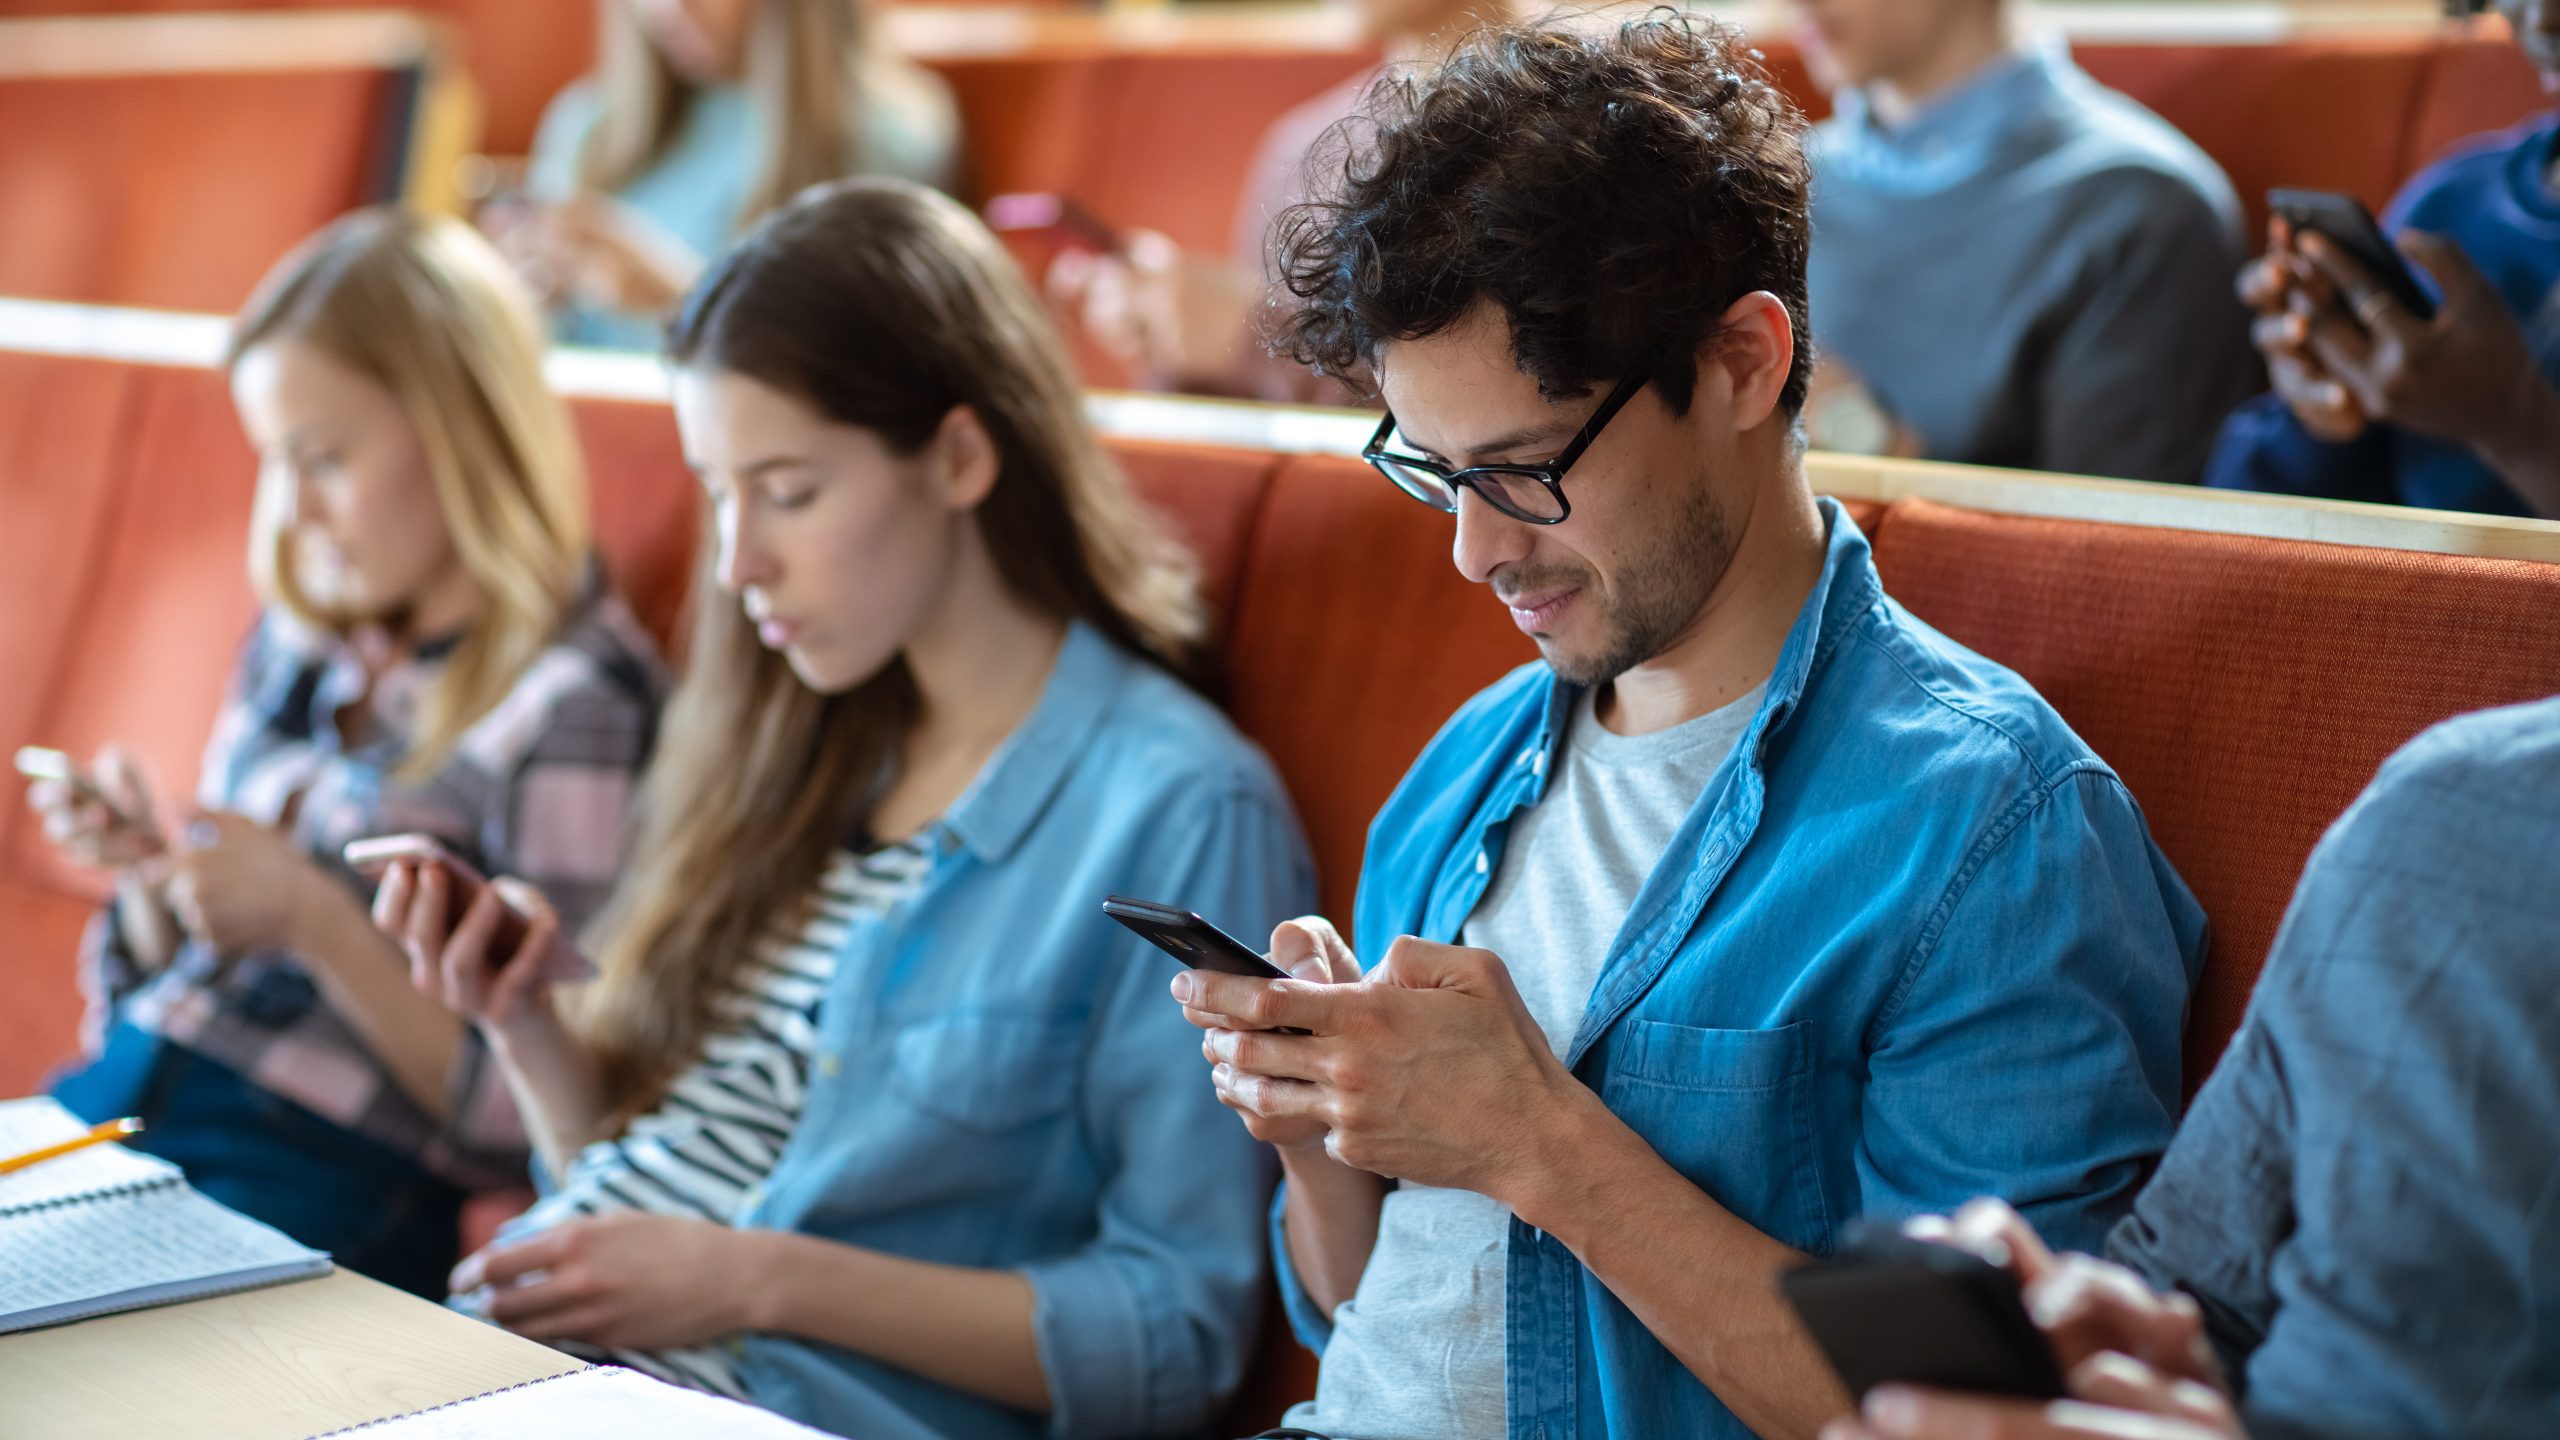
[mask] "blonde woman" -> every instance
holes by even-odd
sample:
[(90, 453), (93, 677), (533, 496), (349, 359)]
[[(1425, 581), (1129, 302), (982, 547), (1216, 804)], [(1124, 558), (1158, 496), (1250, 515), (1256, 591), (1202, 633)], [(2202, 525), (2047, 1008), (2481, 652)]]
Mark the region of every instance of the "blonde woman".
[(557, 999), (534, 978), (557, 925), (491, 957), (487, 905), (448, 934), (433, 872), (387, 877), (377, 910), (452, 1005), (476, 1018), (517, 1085), (557, 1188), (454, 1282), (508, 1328), (764, 1404), (835, 1433), (881, 1437), (1132, 1436), (1200, 1431), (1240, 1376), (1259, 1300), (1270, 1162), (1187, 1075), (1199, 1042), (1161, 1000), (1171, 963), (1101, 914), (1111, 892), (1174, 902), (1255, 937), (1311, 900), (1312, 874), (1276, 776), (1212, 705), (1179, 682), (1203, 629), (1191, 571), (1101, 452), (1044, 309), (995, 240), (957, 203), (904, 183), (865, 180), (820, 189), (767, 220), (705, 278), (670, 328), (677, 420), (710, 508), (692, 656), (646, 785), (637, 854), (598, 933), (599, 980)]
[(55, 784), (34, 796), (52, 835), (73, 859), (113, 869), (117, 896), (85, 940), (95, 1053), (56, 1083), (55, 1095), (90, 1120), (137, 1113), (149, 1123), (140, 1144), (180, 1164), (199, 1188), (381, 1279), (436, 1295), (456, 1248), (457, 1207), (467, 1188), (522, 1178), (523, 1134), (503, 1082), (471, 1030), (413, 989), (399, 950), (367, 923), (367, 889), (337, 858), (352, 838), (422, 830), (484, 866), (538, 875), (564, 914), (581, 917), (600, 902), (617, 865), (628, 794), (648, 748), (663, 680), (646, 638), (604, 583), (590, 551), (580, 461), (565, 411), (543, 384), (537, 319), (504, 263), (464, 224), (372, 210), (335, 223), (282, 265), (238, 319), (227, 362), (234, 400), (261, 462), (249, 563), (264, 609), (244, 649), (206, 754), (196, 813), (172, 836), (155, 821), (150, 780), (112, 751), (95, 770), (112, 808)]
[(492, 234), (556, 309), (559, 339), (578, 344), (654, 349), (658, 323), (713, 256), (753, 221), (808, 185), (854, 174), (883, 174), (947, 188), (956, 174), (956, 110), (940, 79), (898, 59), (878, 43), (863, 0), (600, 0), (598, 67), (552, 102), (536, 137), (527, 205), (483, 212)]

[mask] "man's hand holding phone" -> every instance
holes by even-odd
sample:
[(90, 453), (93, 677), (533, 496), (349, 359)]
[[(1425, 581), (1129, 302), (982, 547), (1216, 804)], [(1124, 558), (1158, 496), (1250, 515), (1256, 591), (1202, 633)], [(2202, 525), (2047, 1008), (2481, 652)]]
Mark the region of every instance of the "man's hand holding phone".
[[(1216, 985), (1199, 987), (1199, 1000), (1185, 1002), (1185, 1018), (1204, 1030), (1203, 1055), (1212, 1065), (1212, 1079), (1221, 1101), (1239, 1113), (1253, 1137), (1285, 1151), (1321, 1151), (1329, 1130), (1323, 1121), (1312, 1116), (1264, 1114), (1238, 1098), (1252, 1084), (1221, 1063), (1217, 1047), (1221, 1033), (1275, 1030), (1279, 1027), (1257, 1024), (1231, 1012), (1199, 1007), (1213, 1005), (1250, 1006), (1256, 987), (1301, 985), (1348, 985), (1362, 978), (1358, 959), (1330, 922), (1315, 916), (1282, 923), (1273, 931), (1268, 961), (1293, 979), (1283, 982), (1192, 971), (1189, 975)], [(1185, 993), (1178, 978), (1174, 994), (1179, 1000)]]
[(2129, 1270), (2085, 1255), (2054, 1255), (2015, 1211), (1997, 1200), (1978, 1200), (1950, 1219), (1923, 1217), (1906, 1226), (1910, 1234), (1963, 1249), (2008, 1268), (2021, 1283), (2023, 1302), (2065, 1373), (2067, 1400), (2040, 1402), (1885, 1385), (1869, 1392), (1859, 1414), (1825, 1427), (1822, 1440), (1970, 1440), (1983, 1435), (2015, 1436), (2022, 1440), (2246, 1440), (2191, 1298), (2154, 1292)]
[(1174, 981), (1188, 1019), (1208, 1032), (1203, 1045), (1220, 1098), (1275, 1144), (1310, 1147), (1321, 1130), (1323, 1151), (1341, 1164), (1379, 1176), (1487, 1195), (1528, 1219), (1542, 1211), (1583, 1140), (1618, 1127), (1593, 1092), (1564, 1068), (1521, 999), (1502, 959), (1484, 950), (1401, 937), (1378, 965), (1364, 974), (1336, 931), (1319, 919), (1283, 925), (1307, 932), (1285, 942), (1275, 933), (1275, 960), (1308, 968), (1321, 961), (1326, 980), (1259, 981), (1192, 970)]

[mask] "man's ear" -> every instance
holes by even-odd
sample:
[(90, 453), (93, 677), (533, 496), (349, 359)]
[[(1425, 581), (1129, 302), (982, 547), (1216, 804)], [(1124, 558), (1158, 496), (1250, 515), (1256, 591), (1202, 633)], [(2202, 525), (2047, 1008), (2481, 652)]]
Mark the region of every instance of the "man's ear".
[(1794, 364), (1796, 350), (1791, 314), (1782, 300), (1767, 291), (1753, 291), (1734, 302), (1718, 320), (1717, 330), (1700, 350), (1701, 385), (1708, 383), (1710, 366), (1729, 396), (1736, 430), (1750, 430), (1775, 416)]
[(943, 418), (926, 449), (929, 481), (940, 499), (955, 510), (975, 509), (992, 491), (1000, 470), (1000, 457), (992, 436), (973, 408), (965, 404), (954, 406)]

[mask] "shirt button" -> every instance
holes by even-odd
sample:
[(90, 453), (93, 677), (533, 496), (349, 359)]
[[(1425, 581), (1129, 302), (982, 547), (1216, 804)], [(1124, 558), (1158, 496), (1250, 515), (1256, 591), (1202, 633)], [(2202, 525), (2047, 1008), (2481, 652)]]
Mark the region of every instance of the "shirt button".
[(1489, 858), (1487, 854), (1480, 850), (1475, 859), (1475, 870), (1480, 876), (1489, 873)]
[(1534, 753), (1531, 761), (1533, 774), (1543, 776), (1546, 768), (1546, 753), (1542, 750)]
[(842, 1064), (840, 1056), (832, 1050), (822, 1050), (818, 1057), (818, 1070), (824, 1076), (833, 1078), (842, 1074)]
[(1722, 863), (1727, 853), (1727, 847), (1723, 841), (1717, 841), (1710, 845), (1705, 854), (1704, 863), (1706, 867), (1712, 868)]

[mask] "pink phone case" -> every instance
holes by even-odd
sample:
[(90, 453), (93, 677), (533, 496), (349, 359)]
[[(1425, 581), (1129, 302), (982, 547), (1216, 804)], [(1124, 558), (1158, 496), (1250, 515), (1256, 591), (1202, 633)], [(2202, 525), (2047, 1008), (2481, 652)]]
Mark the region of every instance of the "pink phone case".
[[(447, 929), (457, 925), (489, 881), (434, 837), (415, 833), (359, 840), (349, 843), (342, 853), (347, 864), (361, 874), (379, 878), (394, 862), (405, 861), (438, 865), (448, 876)], [(586, 955), (566, 944), (553, 946), (546, 955), (543, 977), (555, 983), (574, 983), (592, 978), (594, 970)], [(521, 943), (527, 931), (528, 919), (499, 893), (501, 918), (490, 948), (496, 954), (510, 953)]]

